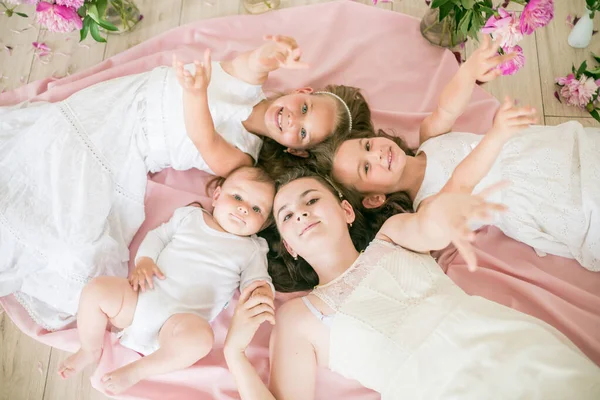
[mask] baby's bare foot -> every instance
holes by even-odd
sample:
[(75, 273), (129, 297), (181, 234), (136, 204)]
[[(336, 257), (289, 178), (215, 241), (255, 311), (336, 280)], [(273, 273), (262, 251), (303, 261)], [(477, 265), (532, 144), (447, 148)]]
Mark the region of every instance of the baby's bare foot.
[(132, 363), (104, 375), (101, 380), (101, 383), (107, 393), (115, 395), (120, 393), (139, 382), (142, 378), (139, 373), (139, 368)]
[(80, 349), (79, 351), (72, 355), (62, 362), (58, 369), (59, 374), (64, 380), (76, 374), (82, 370), (88, 365), (93, 363), (97, 363), (102, 353), (102, 350), (92, 351), (87, 351)]

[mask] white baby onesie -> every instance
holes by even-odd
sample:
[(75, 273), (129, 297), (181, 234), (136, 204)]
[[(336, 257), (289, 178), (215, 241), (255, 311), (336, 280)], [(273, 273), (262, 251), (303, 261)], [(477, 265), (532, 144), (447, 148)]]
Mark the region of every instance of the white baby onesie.
[(141, 257), (148, 257), (154, 260), (165, 276), (164, 280), (154, 278), (154, 288), (140, 293), (132, 324), (122, 332), (121, 344), (145, 355), (152, 353), (159, 348), (158, 335), (161, 328), (168, 318), (177, 313), (189, 313), (197, 315), (211, 322), (226, 307), (238, 288), (242, 289), (255, 280), (265, 280), (271, 284), (267, 269), (267, 258), (268, 246), (265, 240), (256, 236), (244, 237), (215, 230), (205, 223), (205, 211), (197, 207), (189, 206), (177, 209), (170, 221), (149, 232), (140, 246), (136, 256), (136, 262)]

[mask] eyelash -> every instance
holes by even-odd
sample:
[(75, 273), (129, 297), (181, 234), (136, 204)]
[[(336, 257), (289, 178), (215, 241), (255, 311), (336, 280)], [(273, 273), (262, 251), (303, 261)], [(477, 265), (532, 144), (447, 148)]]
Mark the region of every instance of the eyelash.
[(244, 200), (242, 198), (242, 197), (237, 194), (234, 194), (233, 196), (235, 200), (240, 201)]
[[(370, 151), (371, 147), (371, 146), (370, 142), (366, 142), (365, 146), (365, 150), (368, 152)], [(369, 174), (368, 173), (370, 167), (368, 163), (366, 163), (364, 168), (365, 170), (365, 174)]]
[[(302, 114), (306, 114), (308, 109), (308, 108), (307, 104), (303, 104), (301, 108), (301, 110)], [(307, 135), (306, 131), (303, 127), (300, 134), (301, 138), (301, 139), (305, 139)]]
[(255, 211), (255, 212), (260, 214), (261, 212), (260, 208), (256, 206), (253, 207), (253, 211)]
[[(319, 198), (315, 198), (308, 201), (307, 201), (306, 205), (308, 205), (309, 206), (314, 204), (319, 201)], [(293, 213), (287, 213), (283, 218), (283, 222), (285, 222), (291, 218), (292, 214)]]

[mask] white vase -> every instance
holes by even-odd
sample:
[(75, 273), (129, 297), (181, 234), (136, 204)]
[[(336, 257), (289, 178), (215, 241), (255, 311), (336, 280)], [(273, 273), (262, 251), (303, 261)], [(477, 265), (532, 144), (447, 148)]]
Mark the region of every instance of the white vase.
[(593, 32), (593, 21), (590, 17), (591, 12), (586, 9), (587, 13), (581, 17), (571, 31), (568, 38), (568, 43), (571, 47), (578, 48), (586, 48), (589, 44), (591, 40)]

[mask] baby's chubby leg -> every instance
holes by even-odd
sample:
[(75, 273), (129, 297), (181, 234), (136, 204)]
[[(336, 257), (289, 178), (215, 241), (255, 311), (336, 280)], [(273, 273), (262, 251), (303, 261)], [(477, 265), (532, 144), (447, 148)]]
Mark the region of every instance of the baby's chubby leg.
[(151, 376), (176, 371), (189, 367), (208, 354), (212, 348), (214, 340), (214, 334), (207, 320), (195, 315), (182, 313), (171, 316), (162, 327), (159, 334), (159, 342), (160, 348), (155, 352), (143, 358), (107, 374), (101, 378), (106, 391), (111, 394), (118, 394), (138, 382)]
[(132, 289), (127, 279), (107, 276), (96, 277), (84, 287), (80, 299), (77, 319), (77, 323), (81, 347), (79, 351), (65, 360), (59, 367), (58, 372), (63, 378), (67, 378), (84, 369), (87, 365), (97, 362), (101, 355), (104, 336), (107, 325), (109, 321), (116, 327), (121, 329), (129, 326), (132, 322), (139, 294)]

